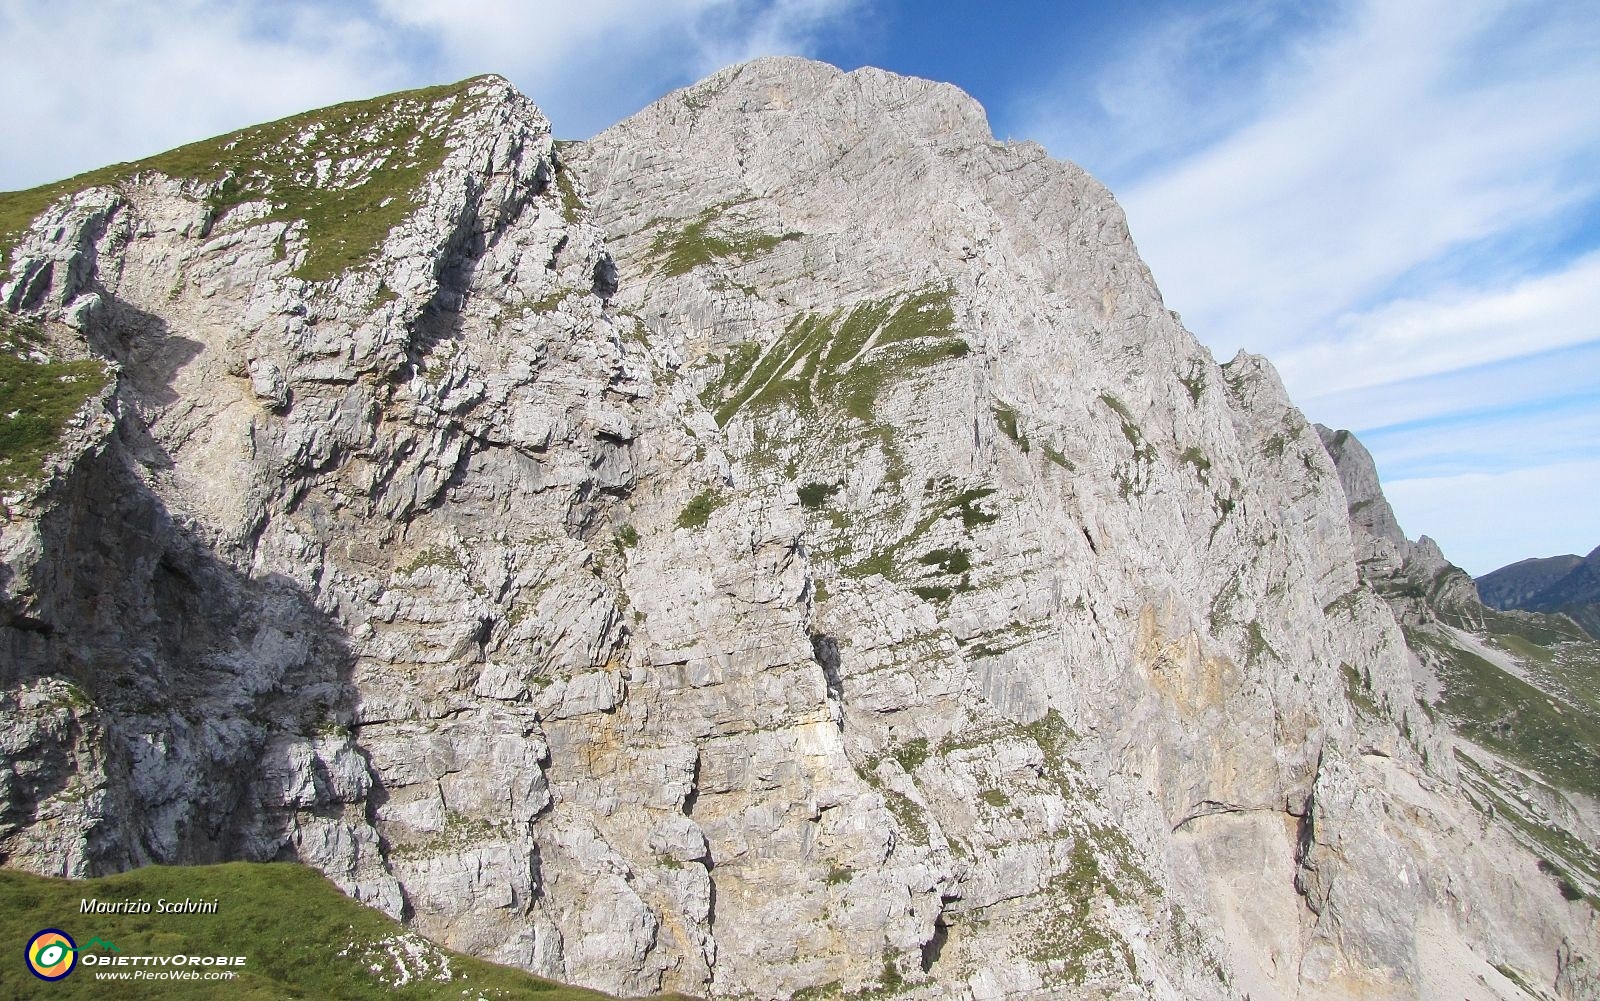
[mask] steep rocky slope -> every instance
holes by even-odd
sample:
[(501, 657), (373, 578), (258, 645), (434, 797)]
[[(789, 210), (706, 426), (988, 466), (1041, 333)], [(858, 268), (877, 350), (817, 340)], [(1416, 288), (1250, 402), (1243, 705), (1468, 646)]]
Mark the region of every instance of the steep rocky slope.
[(1482, 603), (1462, 570), (1447, 562), (1430, 541), (1408, 542), (1379, 490), (1371, 457), (1352, 435), (1319, 428), (1344, 481), (1363, 580), (1386, 597), (1419, 659), (1425, 706), (1452, 728), (1467, 795), (1482, 805), (1540, 859), (1539, 867), (1557, 882), (1567, 900), (1595, 900), (1600, 885), (1600, 695), (1600, 647), (1567, 617), (1491, 608)]
[(949, 86), (793, 60), (759, 60), (673, 94), (586, 144), (555, 145), (535, 108), (495, 77), (317, 113), (3, 201), (0, 219), (18, 219), (0, 297), (33, 325), (14, 338), (20, 365), (70, 365), (85, 404), (5, 500), (0, 852), (16, 868), (83, 876), (154, 862), (297, 857), (444, 945), (611, 991), (765, 997), (1594, 997), (1595, 891), (1579, 871), (1553, 877), (1481, 796), (1427, 701), (1438, 698), (1368, 563), (1380, 547), (1349, 516), (1351, 485), (1262, 358), (1217, 365), (1165, 308), (1107, 191), (1034, 145), (996, 143), (975, 103)]

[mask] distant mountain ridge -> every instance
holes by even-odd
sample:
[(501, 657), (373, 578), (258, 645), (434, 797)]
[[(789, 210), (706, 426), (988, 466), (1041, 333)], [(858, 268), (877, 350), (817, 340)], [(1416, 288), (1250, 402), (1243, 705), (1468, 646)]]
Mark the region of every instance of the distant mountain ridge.
[(1565, 614), (1572, 618), (1592, 636), (1600, 637), (1600, 546), (1584, 557), (1571, 554), (1545, 558), (1529, 558), (1476, 578), (1482, 600), (1492, 607), (1503, 610), (1515, 609)]

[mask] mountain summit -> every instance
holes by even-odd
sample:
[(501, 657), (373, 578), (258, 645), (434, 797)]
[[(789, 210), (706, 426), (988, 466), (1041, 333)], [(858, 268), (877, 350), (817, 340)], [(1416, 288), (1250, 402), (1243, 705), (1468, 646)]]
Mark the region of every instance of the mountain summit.
[[(0, 200), (6, 221), (6, 365), (57, 402), (10, 460), (0, 568), (0, 856), (13, 868), (86, 877), (153, 863), (296, 858), (443, 946), (621, 994), (676, 990), (712, 997), (1596, 998), (1597, 793), (1583, 771), (1593, 705), (1562, 688), (1569, 741), (1522, 749), (1516, 720), (1481, 715), (1456, 671), (1491, 623), (1437, 551), (1357, 515), (1378, 484), (1295, 409), (1267, 361), (1245, 354), (1219, 366), (1166, 308), (1105, 187), (1031, 143), (997, 143), (975, 101), (947, 85), (793, 59), (759, 59), (669, 95), (587, 143), (554, 143), (539, 111), (498, 77), (325, 110)], [(1589, 647), (1530, 615), (1523, 642), (1558, 659)], [(1489, 668), (1542, 694), (1513, 654)]]

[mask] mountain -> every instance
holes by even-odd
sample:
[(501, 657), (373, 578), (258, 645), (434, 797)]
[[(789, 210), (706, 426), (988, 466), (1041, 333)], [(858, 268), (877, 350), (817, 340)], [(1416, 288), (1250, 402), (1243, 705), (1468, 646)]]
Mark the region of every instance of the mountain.
[(1493, 571), (1477, 579), (1479, 590), (1485, 602), (1496, 608), (1520, 607), (1533, 600), (1544, 590), (1560, 581), (1585, 562), (1584, 558), (1576, 555), (1565, 555), (1547, 558), (1529, 558)]
[[(1352, 438), (1329, 444), (1290, 402), (1269, 363), (1245, 353), (1219, 366), (1165, 307), (1109, 192), (1034, 144), (996, 142), (977, 103), (947, 84), (769, 58), (722, 71), (583, 143), (556, 143), (537, 108), (498, 77), (324, 110), (0, 200), (9, 353), (4, 390), (37, 402), (8, 408), (0, 560), (0, 855), (11, 869), (86, 878), (156, 863), (299, 860), (441, 946), (613, 993), (769, 998), (1596, 998), (1600, 884), (1590, 708), (1571, 659), (1592, 648), (1563, 620), (1489, 610), (1431, 544), (1405, 542)], [(1501, 622), (1534, 651), (1486, 663), (1469, 660)]]
[(1584, 628), (1590, 636), (1600, 638), (1600, 547), (1583, 557), (1572, 555), (1529, 559), (1504, 567), (1478, 578), (1477, 585), (1486, 603), (1498, 609), (1514, 609), (1565, 614)]

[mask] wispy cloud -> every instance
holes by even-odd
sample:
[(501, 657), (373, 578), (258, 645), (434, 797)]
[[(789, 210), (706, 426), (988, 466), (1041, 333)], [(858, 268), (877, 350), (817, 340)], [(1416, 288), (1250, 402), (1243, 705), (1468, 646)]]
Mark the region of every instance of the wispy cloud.
[(0, 94), (0, 129), (10, 138), (0, 166), (0, 188), (14, 188), (42, 182), (121, 159), (131, 159), (233, 128), (315, 106), (401, 86), (405, 78), (386, 57), (385, 40), (371, 23), (286, 2), (271, 26), (261, 24), (251, 4), (213, 0), (175, 0), (157, 5), (128, 0), (55, 0), (51, 3), (0, 0)]
[(1143, 7), (1144, 15), (1118, 21), (1115, 32), (1092, 41), (1101, 43), (1100, 59), (1091, 57), (1089, 39), (1067, 40), (1074, 53), (1063, 61), (1057, 78), (1019, 96), (1010, 107), (994, 109), (1013, 134), (1033, 139), (1088, 168), (1118, 188), (1228, 135), (1262, 113), (1273, 90), (1272, 79), (1284, 72), (1284, 49), (1298, 38), (1342, 16), (1335, 8), (1308, 9), (1276, 0), (1235, 0), (1215, 5), (1180, 5), (1162, 14), (1157, 4)]
[(1520, 280), (1508, 287), (1487, 289), (1455, 287), (1429, 290), (1423, 297), (1398, 297), (1365, 311), (1343, 313), (1323, 329), (1324, 336), (1277, 351), (1275, 361), (1287, 384), (1301, 389), (1306, 403), (1346, 391), (1398, 383), (1600, 340), (1600, 254), (1597, 250), (1554, 272)]
[[(1268, 349), (1292, 344), (1392, 288), (1398, 278), (1453, 251), (1506, 230), (1535, 224), (1595, 197), (1594, 165), (1600, 161), (1600, 22), (1553, 14), (1541, 22), (1523, 24), (1519, 5), (1416, 2), (1375, 3), (1307, 52), (1295, 52), (1277, 79), (1281, 94), (1262, 115), (1208, 149), (1142, 181), (1123, 194), (1135, 235), (1169, 298), (1204, 338)], [(1488, 44), (1498, 46), (1492, 65), (1478, 62)]]
[[(1518, 414), (1542, 412), (1595, 394), (1596, 372), (1600, 372), (1600, 340), (1564, 348), (1393, 383), (1381, 383), (1297, 400), (1310, 417), (1322, 423), (1337, 423), (1364, 435), (1406, 429), (1416, 431), (1457, 426), (1465, 419), (1495, 420)], [(1594, 447), (1593, 433), (1579, 433), (1570, 440), (1575, 447)], [(1442, 443), (1434, 435), (1430, 446), (1437, 450)], [(1600, 415), (1590, 428), (1600, 426)]]
[(0, 190), (29, 186), (118, 160), (136, 158), (194, 140), (319, 105), (494, 71), (509, 77), (542, 106), (562, 136), (585, 136), (615, 121), (663, 93), (733, 61), (765, 54), (811, 54), (829, 32), (845, 31), (867, 0), (545, 0), (363, 0), (344, 4), (291, 0), (265, 5), (242, 0), (178, 0), (156, 5), (129, 0), (0, 0), (0, 91), (13, 97), (0, 104), (0, 129), (14, 138), (0, 167)]

